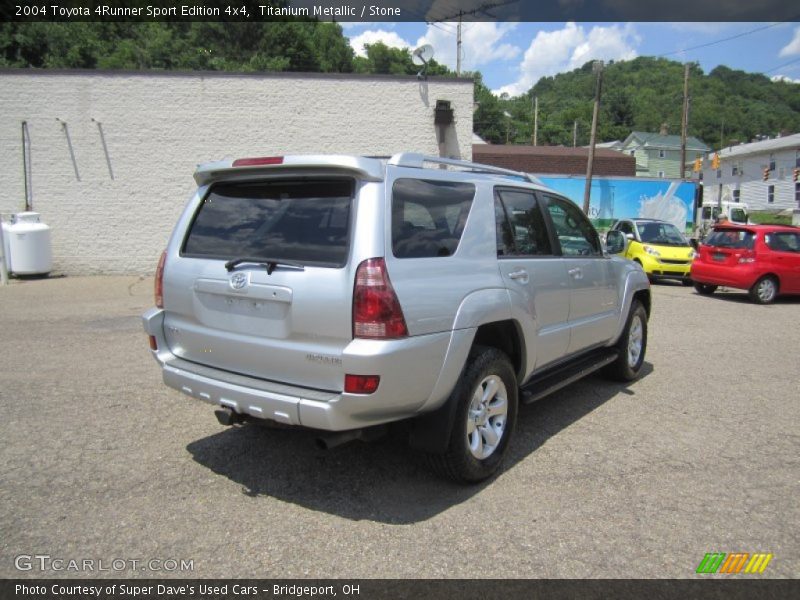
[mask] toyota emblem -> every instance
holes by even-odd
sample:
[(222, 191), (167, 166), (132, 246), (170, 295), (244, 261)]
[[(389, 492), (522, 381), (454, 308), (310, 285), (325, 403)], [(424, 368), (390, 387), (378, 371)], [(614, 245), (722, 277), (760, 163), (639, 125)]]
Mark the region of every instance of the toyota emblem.
[(249, 282), (249, 278), (247, 273), (239, 272), (234, 274), (230, 277), (229, 284), (232, 289), (237, 290), (241, 290), (247, 286)]

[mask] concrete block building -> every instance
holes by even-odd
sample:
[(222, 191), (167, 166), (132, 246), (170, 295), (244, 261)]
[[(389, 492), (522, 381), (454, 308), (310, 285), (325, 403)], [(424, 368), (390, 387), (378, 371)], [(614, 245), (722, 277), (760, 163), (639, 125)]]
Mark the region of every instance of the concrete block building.
[[(192, 174), (197, 163), (229, 157), (322, 153), (388, 155), (405, 150), (470, 160), (472, 152), (473, 81), (465, 78), (428, 78), (326, 74), (267, 73), (50, 71), (0, 69), (0, 151), (4, 157), (0, 169), (0, 213), (7, 215), (25, 210), (26, 188), (34, 209), (52, 229), (54, 272), (69, 274), (151, 274), (180, 211), (195, 188)], [(453, 110), (453, 122), (445, 126), (434, 124), (437, 101), (446, 101)]]

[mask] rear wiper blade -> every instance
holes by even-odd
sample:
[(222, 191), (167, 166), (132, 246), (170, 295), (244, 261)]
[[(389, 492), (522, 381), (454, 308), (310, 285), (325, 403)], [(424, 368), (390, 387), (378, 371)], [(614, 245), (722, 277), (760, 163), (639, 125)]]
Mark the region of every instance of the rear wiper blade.
[(224, 265), (227, 271), (231, 271), (240, 264), (246, 263), (250, 263), (265, 267), (267, 272), (270, 276), (277, 266), (286, 266), (304, 270), (304, 265), (298, 262), (281, 259), (277, 259), (258, 257), (238, 257), (227, 261)]

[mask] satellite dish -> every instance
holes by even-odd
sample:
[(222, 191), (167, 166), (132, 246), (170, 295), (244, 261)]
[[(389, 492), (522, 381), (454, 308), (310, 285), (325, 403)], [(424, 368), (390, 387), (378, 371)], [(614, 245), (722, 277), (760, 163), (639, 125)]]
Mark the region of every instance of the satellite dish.
[(413, 50), (411, 58), (413, 63), (420, 66), (427, 65), (428, 61), (432, 59), (434, 55), (434, 48), (429, 44), (425, 44)]
[(429, 61), (433, 58), (434, 52), (434, 48), (429, 44), (424, 44), (414, 50), (411, 54), (412, 62), (417, 65), (422, 66), (422, 69), (417, 73), (417, 78), (421, 80), (426, 79), (426, 72)]

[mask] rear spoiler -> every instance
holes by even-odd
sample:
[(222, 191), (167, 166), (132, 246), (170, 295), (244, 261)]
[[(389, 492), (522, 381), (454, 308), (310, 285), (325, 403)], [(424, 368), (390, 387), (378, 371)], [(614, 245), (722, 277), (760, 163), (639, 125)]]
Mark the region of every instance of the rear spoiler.
[(291, 156), (278, 156), (238, 159), (225, 159), (198, 165), (194, 174), (194, 178), (198, 186), (207, 185), (217, 180), (230, 177), (236, 174), (262, 174), (278, 170), (291, 172), (317, 170), (343, 170), (357, 175), (361, 178), (372, 181), (380, 181), (384, 180), (385, 162), (378, 159), (348, 155), (293, 155)]

